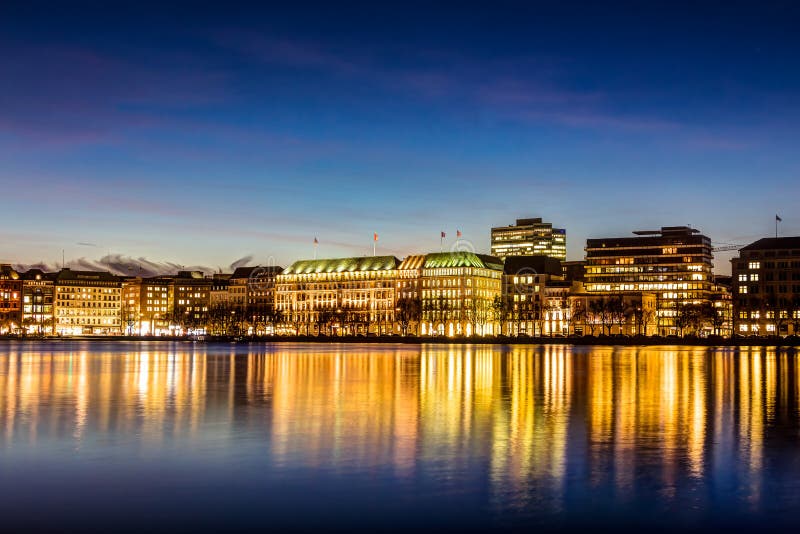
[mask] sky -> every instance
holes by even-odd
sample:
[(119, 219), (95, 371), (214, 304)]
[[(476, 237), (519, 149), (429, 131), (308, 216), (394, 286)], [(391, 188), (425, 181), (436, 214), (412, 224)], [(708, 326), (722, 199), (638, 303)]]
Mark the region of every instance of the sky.
[[(488, 2), (484, 4), (414, 2), (238, 4), (234, 3), (53, 3), (3, 1), (0, 12), (0, 263), (58, 265), (63, 255), (74, 266), (116, 261), (227, 270), (242, 263), (284, 265), (314, 255), (313, 240), (319, 238), (318, 257), (372, 255), (373, 233), (378, 233), (377, 253), (399, 256), (440, 250), (440, 231), (447, 232), (445, 246), (488, 252), (490, 228), (537, 216), (567, 229), (568, 259), (582, 259), (586, 238), (630, 235), (633, 230), (690, 224), (718, 243), (745, 244), (774, 233), (775, 214), (781, 214), (781, 235), (800, 235), (800, 31), (800, 4), (793, 2)], [(716, 256), (717, 271), (729, 272), (729, 253)], [(454, 243), (457, 229), (465, 241)]]

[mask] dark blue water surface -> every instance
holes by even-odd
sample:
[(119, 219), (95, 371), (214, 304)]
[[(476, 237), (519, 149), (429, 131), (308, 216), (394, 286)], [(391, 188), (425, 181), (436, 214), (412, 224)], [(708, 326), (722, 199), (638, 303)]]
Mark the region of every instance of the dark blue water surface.
[(639, 527), (654, 529), (800, 529), (800, 369), (793, 351), (760, 348), (742, 349), (465, 345), (349, 345), (297, 344), (211, 345), (163, 342), (0, 342), (0, 529), (4, 531), (229, 531), (534, 530)]

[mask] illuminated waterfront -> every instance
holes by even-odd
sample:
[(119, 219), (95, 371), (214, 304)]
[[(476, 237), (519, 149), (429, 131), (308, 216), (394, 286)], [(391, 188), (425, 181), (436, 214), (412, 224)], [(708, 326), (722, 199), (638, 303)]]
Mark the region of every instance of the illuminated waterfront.
[(404, 528), (449, 525), (455, 530), (542, 525), (551, 527), (623, 523), (665, 526), (800, 526), (800, 368), (793, 353), (762, 348), (742, 349), (460, 345), (213, 345), (154, 342), (93, 342), (11, 343), (0, 344), (0, 515), (7, 529), (40, 528), (181, 528)]

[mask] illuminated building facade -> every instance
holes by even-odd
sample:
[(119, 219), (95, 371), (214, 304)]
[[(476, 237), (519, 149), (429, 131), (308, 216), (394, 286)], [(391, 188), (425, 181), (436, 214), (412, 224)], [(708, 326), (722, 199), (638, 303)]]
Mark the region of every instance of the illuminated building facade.
[(248, 286), (251, 274), (257, 267), (239, 267), (231, 274), (228, 280), (228, 304), (233, 308), (242, 312), (247, 308), (248, 298)]
[(466, 336), (477, 335), (492, 335), (500, 330), (495, 317), (495, 302), (502, 294), (503, 261), (497, 257), (461, 251), (458, 252), (434, 253), (426, 255), (421, 270), (421, 289), (422, 322), (420, 331), (422, 335)]
[(498, 318), (502, 324), (502, 333), (508, 335), (522, 335), (539, 336), (553, 333), (551, 315), (555, 318), (558, 314), (555, 307), (551, 306), (552, 298), (548, 298), (547, 285), (555, 281), (563, 281), (561, 261), (547, 256), (509, 256), (504, 263), (502, 291), (503, 308), (495, 306)]
[(733, 332), (733, 316), (732, 277), (728, 276), (714, 275), (710, 298), (712, 307), (717, 317), (711, 324), (713, 334), (725, 337), (730, 337)]
[(321, 333), (336, 334), (367, 334), (388, 332), (393, 329), (396, 299), (395, 285), (399, 260), (393, 256), (363, 257), (296, 261), (275, 278), (275, 306), (281, 315), (284, 327), (301, 334)]
[(517, 219), (516, 224), (503, 227), (495, 227), (491, 229), (491, 255), (502, 259), (512, 256), (544, 255), (566, 261), (566, 229), (553, 228), (551, 223), (542, 222), (542, 218), (529, 218), (527, 219)]
[(66, 268), (55, 274), (54, 284), (55, 292), (55, 330), (58, 335), (118, 335), (122, 333), (121, 316), (121, 292), (122, 284), (119, 278), (107, 272), (99, 271), (76, 271)]
[(677, 320), (682, 309), (688, 305), (701, 306), (709, 304), (713, 281), (712, 277), (713, 259), (711, 243), (708, 237), (700, 234), (698, 230), (686, 226), (664, 227), (656, 231), (637, 231), (635, 237), (587, 239), (586, 251), (585, 286), (588, 292), (609, 295), (632, 292), (653, 292), (658, 300), (657, 313), (658, 335), (677, 335), (681, 330)]
[[(275, 277), (282, 272), (284, 268), (277, 266), (257, 266), (248, 268), (248, 273), (246, 285), (246, 306), (244, 310), (247, 319), (256, 331), (262, 331), (272, 324), (275, 318)], [(238, 280), (237, 275), (235, 271), (232, 280)]]
[(164, 335), (172, 333), (175, 327), (172, 323), (174, 303), (174, 280), (169, 276), (143, 278), (137, 277), (124, 280), (122, 290), (123, 302), (121, 308), (121, 316), (123, 331), (128, 334), (141, 335)]
[(173, 322), (180, 327), (180, 331), (187, 331), (191, 333), (203, 333), (208, 322), (212, 281), (204, 276), (202, 272), (196, 271), (180, 271), (173, 279), (174, 294), (173, 317)]
[(658, 303), (657, 295), (652, 292), (625, 291), (613, 294), (590, 292), (585, 291), (585, 285), (579, 282), (573, 282), (567, 297), (566, 307), (559, 318), (571, 335), (618, 335), (633, 336), (640, 335), (647, 336), (656, 335), (658, 331), (657, 309)]
[(45, 335), (53, 335), (54, 325), (54, 296), (55, 292), (53, 275), (46, 273), (39, 269), (31, 269), (21, 275), (23, 281), (22, 292), (22, 324), (28, 334)]
[(732, 260), (732, 289), (734, 308), (734, 332), (739, 335), (787, 335), (800, 333), (800, 237), (763, 238), (741, 249), (739, 257)]
[(23, 283), (19, 273), (6, 263), (0, 266), (0, 333), (14, 333), (20, 330), (22, 322), (22, 289)]
[(209, 302), (211, 309), (222, 307), (227, 308), (231, 306), (230, 281), (231, 274), (218, 273), (213, 275), (209, 296)]

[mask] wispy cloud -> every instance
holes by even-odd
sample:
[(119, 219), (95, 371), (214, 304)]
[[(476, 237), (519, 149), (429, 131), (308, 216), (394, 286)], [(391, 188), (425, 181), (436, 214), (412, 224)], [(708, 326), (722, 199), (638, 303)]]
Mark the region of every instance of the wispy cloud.
[[(82, 257), (66, 261), (66, 267), (75, 270), (104, 271), (120, 276), (137, 276), (146, 277), (168, 275), (173, 275), (182, 270), (199, 271), (209, 275), (219, 271), (231, 272), (238, 267), (253, 265), (253, 256), (249, 255), (238, 259), (226, 266), (211, 267), (207, 265), (185, 265), (174, 262), (152, 260), (145, 257), (133, 257), (121, 254), (110, 254), (97, 259)], [(33, 268), (41, 269), (47, 272), (56, 272), (63, 266), (59, 263), (37, 262), (39, 263), (21, 264), (14, 265), (17, 270), (23, 271)]]

